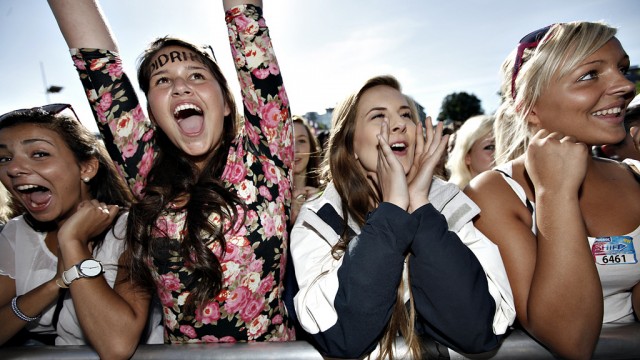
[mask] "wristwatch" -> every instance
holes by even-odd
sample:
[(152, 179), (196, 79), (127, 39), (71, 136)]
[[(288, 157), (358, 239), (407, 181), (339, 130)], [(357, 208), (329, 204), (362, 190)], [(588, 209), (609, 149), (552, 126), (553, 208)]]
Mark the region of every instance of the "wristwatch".
[(73, 281), (79, 278), (93, 278), (98, 276), (104, 272), (102, 264), (98, 261), (94, 259), (85, 259), (62, 273), (62, 279), (65, 285), (69, 286)]

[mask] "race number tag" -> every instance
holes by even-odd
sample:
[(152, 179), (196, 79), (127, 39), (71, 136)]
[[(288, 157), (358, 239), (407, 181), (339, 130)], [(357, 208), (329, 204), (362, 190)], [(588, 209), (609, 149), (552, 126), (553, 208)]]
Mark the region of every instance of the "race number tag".
[(634, 264), (638, 263), (633, 243), (633, 238), (628, 236), (615, 236), (613, 237), (606, 237), (596, 238), (596, 239), (592, 246), (592, 252), (595, 262), (600, 265)]

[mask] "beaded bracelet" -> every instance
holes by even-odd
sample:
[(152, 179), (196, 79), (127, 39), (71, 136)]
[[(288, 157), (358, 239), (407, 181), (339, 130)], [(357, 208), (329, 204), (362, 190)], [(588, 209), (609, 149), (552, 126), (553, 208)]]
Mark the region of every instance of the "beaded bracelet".
[(17, 305), (17, 299), (21, 296), (16, 296), (12, 299), (11, 303), (11, 307), (15, 315), (22, 320), (28, 322), (32, 322), (36, 320), (40, 317), (40, 314), (35, 317), (30, 317), (21, 312)]

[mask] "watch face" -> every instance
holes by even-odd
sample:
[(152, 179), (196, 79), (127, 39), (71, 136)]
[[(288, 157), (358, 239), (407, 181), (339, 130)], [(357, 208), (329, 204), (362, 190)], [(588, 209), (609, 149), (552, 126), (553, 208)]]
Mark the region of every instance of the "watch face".
[(99, 275), (102, 271), (102, 266), (98, 261), (91, 259), (82, 262), (79, 267), (82, 274), (88, 277), (94, 277)]

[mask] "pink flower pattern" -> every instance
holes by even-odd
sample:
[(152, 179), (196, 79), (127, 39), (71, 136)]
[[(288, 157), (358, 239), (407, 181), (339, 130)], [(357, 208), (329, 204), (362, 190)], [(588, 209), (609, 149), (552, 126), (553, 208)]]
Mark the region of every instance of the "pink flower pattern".
[[(215, 243), (208, 247), (220, 260), (225, 276), (222, 292), (204, 306), (189, 314), (183, 306), (191, 290), (189, 284), (194, 277), (187, 260), (176, 249), (181, 239), (187, 211), (165, 211), (157, 221), (153, 236), (171, 245), (165, 255), (148, 264), (155, 279), (165, 318), (165, 343), (199, 342), (286, 341), (296, 339), (280, 295), (285, 264), (282, 259), (287, 250), (286, 222), (291, 194), (289, 174), (293, 159), (293, 145), (288, 100), (261, 8), (248, 5), (233, 8), (226, 15), (232, 54), (244, 98), (236, 103), (244, 105), (244, 124), (239, 126), (240, 133), (228, 155), (226, 167), (222, 178), (228, 188), (247, 199), (245, 222), (239, 224), (221, 223), (219, 216), (210, 215), (209, 221), (223, 228), (236, 228), (227, 233), (227, 246), (223, 250)], [(114, 161), (136, 195), (142, 196), (147, 177), (156, 155), (154, 132), (139, 103), (134, 88), (122, 71), (121, 58), (108, 50), (72, 49), (71, 54), (100, 129), (111, 154), (121, 154)]]

